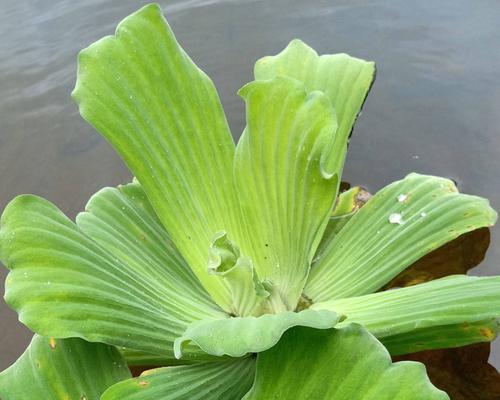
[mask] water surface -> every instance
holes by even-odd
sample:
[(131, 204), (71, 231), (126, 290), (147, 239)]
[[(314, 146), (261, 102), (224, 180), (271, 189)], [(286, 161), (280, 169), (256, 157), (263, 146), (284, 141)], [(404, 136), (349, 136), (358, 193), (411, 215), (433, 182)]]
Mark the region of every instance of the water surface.
[[(374, 191), (412, 171), (451, 177), (457, 182), (460, 190), (489, 198), (496, 209), (500, 210), (500, 82), (499, 78), (500, 2), (467, 0), (410, 2), (403, 0), (381, 1), (250, 1), (190, 0), (160, 2), (179, 40), (198, 65), (212, 77), (218, 87), (235, 139), (240, 135), (244, 122), (243, 102), (235, 94), (238, 88), (251, 79), (253, 62), (261, 56), (279, 52), (292, 38), (299, 37), (322, 53), (344, 52), (378, 62), (378, 77), (352, 138), (344, 179)], [(83, 208), (89, 196), (103, 186), (112, 186), (128, 181), (131, 176), (109, 145), (81, 120), (69, 96), (75, 80), (77, 51), (103, 36), (113, 33), (116, 22), (145, 3), (131, 0), (52, 0), (3, 0), (0, 18), (0, 210), (17, 194), (34, 193), (52, 200), (71, 217)], [(0, 306), (0, 370), (13, 362), (24, 349), (31, 335), (17, 320), (16, 315), (2, 302)], [(485, 261), (473, 273), (487, 275), (499, 273), (500, 245), (498, 228), (492, 231), (492, 242)], [(498, 345), (494, 365), (500, 366)], [(6, 271), (2, 269), (0, 275), (2, 282)]]

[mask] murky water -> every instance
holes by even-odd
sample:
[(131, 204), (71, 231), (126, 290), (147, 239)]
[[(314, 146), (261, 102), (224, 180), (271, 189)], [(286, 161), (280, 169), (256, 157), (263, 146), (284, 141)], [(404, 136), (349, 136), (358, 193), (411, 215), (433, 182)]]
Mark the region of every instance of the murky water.
[[(500, 1), (461, 0), (408, 2), (404, 0), (380, 1), (250, 1), (190, 0), (186, 1), (160, 1), (179, 40), (198, 65), (212, 77), (218, 88), (235, 137), (241, 132), (244, 120), (243, 103), (235, 94), (237, 89), (252, 78), (252, 65), (258, 57), (279, 52), (293, 37), (300, 37), (321, 53), (344, 52), (378, 62), (378, 77), (352, 138), (344, 179), (374, 191), (412, 171), (452, 177), (458, 183), (460, 190), (490, 198), (495, 209), (500, 210), (500, 53), (497, 48), (500, 41)], [(71, 217), (82, 209), (90, 195), (102, 187), (125, 182), (131, 177), (109, 145), (81, 120), (69, 95), (74, 84), (77, 51), (104, 35), (111, 34), (119, 20), (141, 6), (144, 2), (117, 0), (51, 0), (1, 0), (0, 29), (0, 210), (19, 193), (35, 193), (50, 199)], [(11, 363), (23, 350), (30, 336), (2, 302), (0, 306), (0, 370)], [(492, 233), (492, 242), (485, 261), (473, 273), (488, 275), (500, 272), (500, 231), (498, 227)], [(498, 341), (494, 365), (500, 366)], [(2, 269), (0, 276), (2, 282), (6, 272)]]

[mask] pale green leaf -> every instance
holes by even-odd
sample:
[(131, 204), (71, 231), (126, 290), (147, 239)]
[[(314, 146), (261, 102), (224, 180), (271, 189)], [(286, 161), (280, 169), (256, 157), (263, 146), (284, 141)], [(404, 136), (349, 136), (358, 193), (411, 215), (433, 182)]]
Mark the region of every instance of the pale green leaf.
[(426, 254), (466, 232), (494, 224), (496, 217), (487, 200), (474, 196), (459, 194), (453, 182), (447, 179), (410, 173), (405, 179), (393, 183), (378, 192), (349, 221), (324, 249), (321, 256), (312, 267), (305, 294), (315, 302), (320, 302), (371, 293), (379, 289), (406, 268)]
[(304, 83), (308, 93), (317, 90), (324, 92), (330, 100), (335, 111), (338, 123), (338, 129), (334, 139), (333, 147), (336, 154), (332, 167), (341, 177), (349, 137), (356, 119), (375, 78), (375, 63), (352, 57), (346, 54), (324, 55), (320, 56), (311, 48), (300, 40), (295, 39), (278, 55), (265, 57), (257, 61), (254, 70), (255, 78), (259, 80), (266, 80), (278, 76), (283, 76), (297, 79)]
[(175, 340), (175, 355), (179, 358), (183, 355), (182, 350), (183, 346), (192, 341), (207, 353), (218, 356), (227, 355), (234, 357), (241, 357), (248, 353), (261, 352), (270, 348), (276, 344), (285, 331), (295, 326), (305, 326), (320, 329), (327, 329), (336, 325), (343, 318), (336, 313), (326, 310), (306, 310), (299, 312), (285, 312), (278, 314), (266, 314), (259, 317), (239, 317), (220, 320), (208, 320), (196, 322), (190, 325), (182, 337)]
[(121, 382), (108, 389), (100, 400), (237, 400), (242, 398), (252, 385), (254, 374), (255, 362), (253, 358), (238, 360), (233, 360), (215, 363), (203, 363), (190, 366), (182, 366), (162, 368), (147, 371), (139, 377)]
[(360, 326), (351, 324), (341, 329), (319, 330), (304, 328), (295, 328), (287, 332), (275, 347), (258, 355), (254, 385), (243, 400), (260, 400), (267, 399), (282, 400), (305, 399), (366, 400), (445, 400), (449, 398), (446, 394), (433, 386), (426, 375), (424, 364), (412, 362), (392, 363), (388, 352), (373, 336)]
[[(470, 343), (477, 334), (473, 332), (464, 332), (468, 324), (484, 323), (500, 317), (500, 277), (470, 277), (463, 275), (456, 275), (409, 287), (391, 290), (357, 297), (341, 299), (315, 304), (311, 307), (318, 310), (327, 309), (347, 315), (345, 323), (355, 322), (363, 325), (373, 334), (384, 342), (398, 354), (407, 351), (403, 348), (415, 339), (415, 348), (407, 347), (410, 352), (418, 346), (419, 350), (441, 347), (450, 347), (461, 344), (464, 339)], [(479, 329), (480, 341), (494, 340), (496, 332), (487, 326), (483, 330)], [(440, 332), (446, 332), (445, 336)]]
[(336, 126), (333, 109), (327, 97), (321, 91), (308, 94), (301, 82), (288, 78), (277, 78), (267, 81), (254, 81), (240, 90), (240, 95), (246, 100), (247, 126), (238, 144), (235, 161), (235, 179), (246, 230), (244, 239), (238, 242), (243, 255), (249, 256), (252, 260), (260, 280), (268, 281), (279, 294), (283, 303), (282, 310), (275, 308), (275, 312), (295, 309), (307, 277), (309, 266), (332, 209), (338, 185), (338, 177), (329, 167), (335, 155), (332, 147)]
[[(120, 190), (104, 189), (89, 202), (89, 213), (79, 216), (79, 222), (95, 241), (69, 220), (51, 203), (35, 196), (27, 195), (18, 197), (9, 204), (2, 215), (0, 233), (1, 254), (5, 265), (11, 270), (6, 281), (6, 302), (19, 313), (19, 319), (32, 330), (45, 336), (64, 337), (76, 337), (140, 350), (173, 358), (172, 345), (175, 338), (181, 334), (189, 323), (205, 318), (223, 318), (225, 315), (196, 284), (192, 275), (175, 253), (165, 232), (155, 219), (145, 197), (137, 185), (130, 185)], [(194, 347), (186, 351), (186, 359), (208, 357)], [(92, 222), (92, 227), (86, 225)]]
[(101, 343), (90, 343), (77, 338), (63, 339), (48, 338), (35, 335), (26, 351), (21, 356), (12, 366), (0, 373), (0, 397), (5, 400), (99, 400), (102, 393), (110, 386), (122, 380), (130, 378), (130, 373), (124, 360), (115, 348)]
[(152, 4), (145, 7), (128, 17), (119, 24), (115, 36), (104, 38), (80, 52), (78, 64), (78, 77), (73, 97), (79, 106), (81, 115), (101, 133), (115, 148), (142, 185), (159, 217), (184, 257), (201, 282), (219, 305), (229, 310), (231, 300), (228, 289), (221, 279), (207, 274), (207, 250), (214, 232), (227, 229), (232, 237), (238, 210), (232, 172), (234, 145), (215, 87), (209, 78), (196, 66), (179, 45), (161, 13), (160, 6)]

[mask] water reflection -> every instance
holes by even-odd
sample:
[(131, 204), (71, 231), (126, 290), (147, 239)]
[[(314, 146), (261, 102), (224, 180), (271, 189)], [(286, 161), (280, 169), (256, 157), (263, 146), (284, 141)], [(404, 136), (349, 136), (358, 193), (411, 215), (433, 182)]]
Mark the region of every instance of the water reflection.
[[(214, 80), (218, 88), (235, 137), (239, 136), (244, 122), (243, 102), (234, 94), (240, 86), (251, 79), (252, 65), (262, 55), (278, 53), (293, 37), (300, 37), (321, 53), (344, 52), (378, 62), (378, 78), (354, 133), (345, 173), (346, 180), (368, 187), (372, 192), (412, 171), (453, 177), (461, 190), (491, 198), (494, 207), (500, 210), (499, 158), (500, 142), (500, 83), (497, 74), (500, 57), (497, 45), (500, 41), (500, 3), (492, 0), (480, 2), (461, 0), (407, 2), (403, 0), (376, 2), (362, 0), (320, 1), (280, 0), (272, 1), (189, 0), (185, 1), (160, 1), (177, 36), (192, 57)], [(77, 51), (114, 30), (116, 23), (144, 3), (130, 0), (43, 1), (39, 0), (3, 0), (0, 21), (2, 36), (0, 43), (0, 210), (14, 196), (21, 193), (37, 193), (54, 202), (71, 217), (81, 210), (89, 196), (103, 186), (112, 186), (130, 180), (130, 175), (112, 149), (82, 121), (69, 97), (75, 77)], [(0, 369), (10, 364), (24, 348), (31, 335), (16, 322), (16, 317), (2, 302), (0, 306), (2, 323)], [(500, 251), (497, 229), (492, 231), (493, 244), (480, 268), (472, 272), (488, 275), (496, 273)], [(2, 268), (0, 275), (2, 281), (6, 273)]]

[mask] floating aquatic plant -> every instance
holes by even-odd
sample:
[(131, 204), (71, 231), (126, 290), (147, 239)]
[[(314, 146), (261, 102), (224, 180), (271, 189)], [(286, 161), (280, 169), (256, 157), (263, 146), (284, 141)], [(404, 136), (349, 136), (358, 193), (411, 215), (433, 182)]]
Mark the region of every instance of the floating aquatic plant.
[[(235, 148), (214, 84), (182, 50), (156, 5), (148, 5), (124, 20), (113, 36), (102, 39), (79, 53), (77, 84), (73, 94), (83, 117), (114, 146), (134, 175), (134, 182), (115, 188), (106, 188), (94, 195), (73, 223), (49, 201), (30, 195), (16, 197), (2, 214), (0, 233), (1, 259), (10, 270), (6, 283), (6, 301), (36, 335), (24, 356), (0, 375), (0, 394), (3, 399), (270, 399), (447, 399), (447, 395), (430, 384), (422, 364), (411, 362), (391, 363), (390, 356), (427, 349), (453, 347), (494, 339), (500, 310), (500, 278), (459, 275), (386, 291), (380, 289), (421, 257), (466, 232), (493, 225), (497, 216), (485, 199), (459, 193), (451, 180), (413, 173), (379, 191), (361, 207), (359, 187), (339, 194), (340, 179), (352, 127), (374, 79), (375, 64), (343, 54), (319, 56), (303, 42), (294, 39), (281, 54), (257, 61), (254, 80), (238, 91), (246, 104), (246, 128)], [(168, 366), (131, 379), (126, 365)]]

